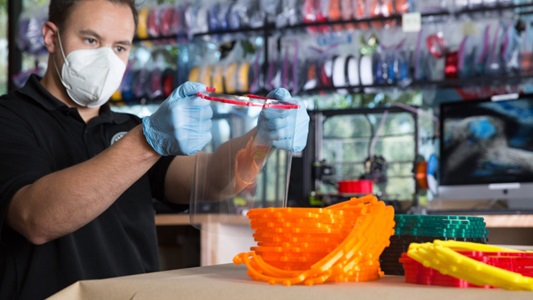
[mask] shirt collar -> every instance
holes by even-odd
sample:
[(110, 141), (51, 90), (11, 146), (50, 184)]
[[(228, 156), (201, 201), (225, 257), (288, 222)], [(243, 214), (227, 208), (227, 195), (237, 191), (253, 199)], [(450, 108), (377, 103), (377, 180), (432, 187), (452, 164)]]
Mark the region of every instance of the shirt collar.
[[(49, 111), (58, 110), (64, 110), (66, 111), (71, 109), (55, 97), (40, 84), (41, 77), (33, 73), (29, 78), (24, 86), (19, 91), (20, 93), (25, 95)], [(125, 114), (117, 113), (112, 111), (108, 103), (106, 103), (100, 107), (99, 116), (94, 119), (98, 119), (97, 123), (114, 123), (118, 124), (123, 123), (129, 120), (129, 117)]]

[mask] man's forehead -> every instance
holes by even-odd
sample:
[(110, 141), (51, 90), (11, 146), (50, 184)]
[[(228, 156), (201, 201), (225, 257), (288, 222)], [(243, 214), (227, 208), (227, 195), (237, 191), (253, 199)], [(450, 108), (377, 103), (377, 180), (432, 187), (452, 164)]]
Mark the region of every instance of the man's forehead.
[(115, 19), (119, 23), (126, 25), (131, 24), (133, 28), (135, 23), (132, 8), (126, 3), (121, 3), (104, 0), (82, 0), (73, 5), (70, 10), (66, 21), (76, 22), (77, 23), (81, 22), (85, 19), (92, 21), (109, 18)]
[(118, 4), (110, 2), (106, 0), (83, 0), (74, 7), (65, 21), (66, 29), (72, 29), (78, 33), (94, 34), (103, 37), (122, 40), (124, 39), (131, 40), (135, 32), (135, 27), (133, 15), (130, 7), (126, 4)]

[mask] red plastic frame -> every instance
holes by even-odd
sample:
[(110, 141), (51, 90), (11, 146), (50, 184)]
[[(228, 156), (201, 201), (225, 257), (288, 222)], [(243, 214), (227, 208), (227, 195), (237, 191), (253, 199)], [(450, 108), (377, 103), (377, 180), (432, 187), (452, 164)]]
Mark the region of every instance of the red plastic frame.
[[(230, 104), (244, 106), (250, 106), (266, 108), (283, 109), (295, 109), (300, 108), (298, 104), (287, 103), (283, 103), (278, 100), (252, 94), (248, 94), (245, 96), (241, 96), (218, 94), (213, 93), (215, 88), (207, 88), (206, 93), (200, 92), (196, 95), (201, 98), (206, 100), (213, 101)], [(265, 101), (263, 102), (264, 103), (249, 101), (253, 99)], [(242, 99), (227, 99), (232, 97), (238, 98)], [(222, 98), (219, 96), (225, 96), (229, 98)], [(208, 93), (212, 93), (214, 94), (206, 94)], [(273, 102), (275, 103), (268, 103)]]

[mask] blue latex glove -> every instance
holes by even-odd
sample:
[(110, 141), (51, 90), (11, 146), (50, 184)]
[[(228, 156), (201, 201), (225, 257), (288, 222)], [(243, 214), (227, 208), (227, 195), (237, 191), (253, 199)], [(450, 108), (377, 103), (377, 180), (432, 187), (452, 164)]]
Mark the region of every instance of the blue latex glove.
[(185, 154), (190, 155), (195, 153), (202, 149), (212, 138), (211, 131), (213, 111), (210, 105), (210, 101), (197, 97), (197, 92), (206, 92), (206, 86), (202, 84), (194, 82), (186, 82), (173, 91), (173, 92), (159, 107), (153, 114), (142, 119), (144, 135), (147, 141), (157, 153), (164, 156)]
[(283, 88), (277, 88), (269, 93), (266, 97), (289, 103), (299, 104), (299, 109), (284, 109), (266, 108), (262, 110), (259, 116), (257, 128), (259, 141), (264, 144), (277, 148), (297, 152), (302, 151), (306, 146), (309, 129), (309, 124), (310, 118), (303, 103), (292, 98), (289, 92)]

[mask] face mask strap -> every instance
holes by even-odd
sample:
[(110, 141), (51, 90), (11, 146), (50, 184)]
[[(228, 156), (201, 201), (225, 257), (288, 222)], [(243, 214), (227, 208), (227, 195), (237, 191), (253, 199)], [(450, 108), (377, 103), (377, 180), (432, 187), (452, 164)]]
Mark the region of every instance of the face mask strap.
[[(65, 88), (69, 89), (70, 87), (70, 85), (65, 82), (61, 73), (58, 68), (57, 62), (55, 58), (56, 57), (53, 57), (54, 65), (56, 72), (59, 77), (59, 78), (65, 87)], [(58, 36), (58, 39), (61, 52), (64, 59), (64, 64), (67, 64), (67, 67), (69, 67), (69, 65), (65, 56), (60, 36), (59, 30), (59, 28), (57, 32)]]
[(63, 56), (64, 62), (65, 64), (66, 62), (68, 66), (68, 64), (67, 59), (62, 46), (62, 42), (61, 40), (60, 33), (59, 29), (57, 30), (58, 40), (59, 44), (62, 56)]

